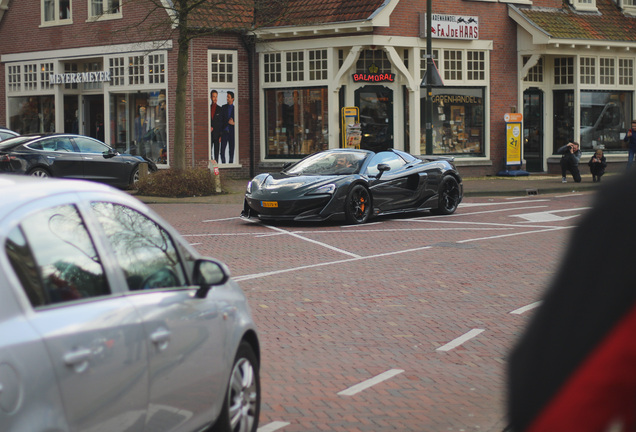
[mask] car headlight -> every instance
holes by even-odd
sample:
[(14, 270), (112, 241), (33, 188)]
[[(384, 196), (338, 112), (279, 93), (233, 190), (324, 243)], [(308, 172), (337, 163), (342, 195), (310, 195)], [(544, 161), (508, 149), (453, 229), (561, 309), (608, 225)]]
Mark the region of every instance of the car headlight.
[(335, 192), (336, 188), (337, 187), (333, 184), (328, 184), (320, 187), (312, 191), (306, 193), (308, 194), (305, 195), (332, 194)]

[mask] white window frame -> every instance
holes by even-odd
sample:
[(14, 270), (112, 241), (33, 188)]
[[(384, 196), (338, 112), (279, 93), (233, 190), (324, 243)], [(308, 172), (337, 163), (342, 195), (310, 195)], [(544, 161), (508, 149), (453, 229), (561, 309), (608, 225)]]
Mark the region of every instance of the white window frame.
[(597, 12), (598, 10), (596, 6), (596, 0), (569, 0), (569, 1), (572, 6), (576, 11), (593, 12)]
[[(238, 50), (215, 50), (209, 49), (207, 57), (208, 64), (207, 68), (208, 86), (207, 96), (212, 90), (216, 90), (220, 93), (226, 93), (230, 91), (234, 93), (234, 109), (235, 149), (232, 163), (217, 161), (220, 168), (235, 168), (241, 166), (240, 159), (240, 152), (241, 144), (239, 139), (239, 135), (241, 120), (239, 113), (239, 106), (243, 102), (239, 97), (238, 58)], [(225, 71), (213, 73), (215, 58), (217, 65), (220, 58), (224, 58)], [(220, 107), (226, 104), (228, 100), (219, 98), (217, 103)], [(211, 135), (208, 133), (208, 148), (211, 152)], [(208, 106), (207, 117), (210, 122), (209, 101)], [(214, 78), (224, 76), (223, 80)], [(210, 160), (215, 156), (210, 153)], [(208, 123), (208, 131), (210, 130), (211, 125)], [(230, 60), (227, 61), (229, 55)]]
[[(541, 56), (535, 65), (529, 69), (523, 81), (529, 83), (543, 83), (545, 78), (544, 71), (544, 65), (545, 61), (543, 56)], [(522, 65), (524, 66), (530, 60), (531, 56), (522, 56)]]
[[(109, 85), (111, 89), (118, 92), (122, 89), (154, 90), (161, 89), (166, 89), (167, 81), (166, 69), (168, 56), (167, 51), (161, 50), (148, 52), (135, 52), (128, 54), (109, 55), (104, 57), (103, 69), (110, 72), (111, 78)], [(152, 66), (161, 66), (160, 72), (151, 71)], [(163, 63), (158, 63), (151, 60), (161, 58), (163, 55)], [(137, 69), (138, 73), (131, 75), (131, 69)], [(143, 63), (137, 62), (139, 59), (143, 59)]]
[(13, 63), (9, 64), (5, 69), (5, 75), (7, 95), (26, 94), (32, 95), (49, 94), (53, 87), (50, 83), (50, 74), (55, 74), (53, 62), (41, 62), (27, 61), (29, 62)]
[[(309, 48), (307, 49), (297, 49), (261, 52), (260, 55), (261, 85), (266, 88), (297, 87), (311, 87), (324, 86), (328, 84), (332, 62), (332, 50), (321, 48)], [(302, 53), (302, 63), (298, 56), (294, 57), (299, 61), (288, 61), (288, 53)], [(310, 60), (311, 52), (320, 52), (321, 58), (317, 60), (315, 56)], [(316, 61), (322, 65), (320, 69), (314, 68)], [(300, 77), (300, 71), (302, 71), (302, 80)], [(322, 67), (326, 62), (326, 68)], [(276, 62), (271, 60), (276, 58)], [(279, 77), (279, 81), (274, 79)], [(293, 68), (297, 65), (297, 69)]]
[[(40, 27), (66, 25), (73, 23), (73, 5), (72, 7), (73, 0), (68, 0), (69, 5), (68, 10), (69, 17), (63, 19), (59, 17), (60, 6), (60, 2), (66, 0), (41, 0), (41, 23)], [(54, 11), (54, 18), (50, 20), (46, 20), (46, 3), (52, 3)]]
[[(108, 11), (109, 4), (116, 0), (87, 0), (88, 4), (88, 21), (99, 21), (115, 19), (120, 19), (123, 17), (122, 10), (122, 0), (117, 0), (119, 4), (116, 12), (112, 12)], [(93, 14), (93, 3), (102, 3), (102, 11), (107, 11), (100, 14)]]
[(618, 86), (621, 87), (625, 86), (629, 87), (633, 87), (634, 83), (634, 58), (629, 58), (619, 57), (617, 65), (618, 81)]
[[(489, 86), (489, 58), (490, 52), (486, 49), (461, 49), (450, 47), (448, 48), (436, 48), (432, 50), (436, 66), (445, 85), (470, 86)], [(478, 63), (483, 65), (483, 69), (473, 70), (468, 67), (470, 62), (475, 62), (476, 60), (468, 60), (469, 52), (483, 54), (483, 64), (480, 58)], [(458, 66), (452, 71), (446, 70), (447, 61), (445, 55), (449, 52), (460, 52), (461, 59), (449, 59)], [(426, 49), (420, 49), (420, 79), (422, 79), (426, 71)], [(474, 73), (483, 74), (483, 78), (468, 77)], [(450, 72), (456, 73), (455, 78), (451, 78)]]
[(583, 86), (588, 86), (586, 85), (594, 86), (596, 85), (598, 72), (597, 71), (597, 58), (593, 56), (581, 56), (579, 59), (579, 83)]
[[(576, 67), (575, 56), (569, 56), (565, 55), (563, 56), (553, 57), (551, 67), (552, 65), (553, 84), (554, 88), (570, 88), (575, 82), (576, 71)], [(557, 71), (556, 60), (561, 60), (567, 60), (568, 64), (560, 65)], [(566, 68), (566, 74), (556, 73)], [(571, 67), (571, 73), (568, 71)], [(557, 83), (557, 79), (559, 80)]]
[(615, 57), (599, 57), (599, 87), (608, 86), (615, 86), (617, 74), (617, 62)]

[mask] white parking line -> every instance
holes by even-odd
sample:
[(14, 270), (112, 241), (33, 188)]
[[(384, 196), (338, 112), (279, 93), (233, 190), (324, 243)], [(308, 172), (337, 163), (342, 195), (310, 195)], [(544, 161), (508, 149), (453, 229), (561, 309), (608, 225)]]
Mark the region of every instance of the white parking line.
[(325, 243), (310, 239), (306, 237), (297, 234), (293, 232), (270, 226), (266, 227), (278, 232), (290, 235), (296, 238), (312, 243), (319, 245), (331, 250), (356, 258), (360, 258), (361, 256), (336, 247), (330, 245)]
[(350, 396), (354, 395), (379, 383), (387, 380), (395, 376), (404, 372), (404, 370), (398, 369), (392, 369), (383, 373), (372, 378), (355, 385), (337, 393), (337, 395), (344, 396)]
[(239, 217), (228, 217), (230, 218), (225, 218), (209, 220), (204, 220), (201, 222), (205, 223), (210, 222), (224, 221), (238, 219), (242, 219)]
[(258, 428), (256, 432), (273, 432), (283, 428), (289, 425), (290, 424), (289, 422), (275, 421), (263, 426)]
[[(459, 208), (477, 207), (486, 206), (510, 205), (519, 204), (528, 204), (527, 200), (522, 201), (518, 201), (500, 202), (478, 203), (464, 203), (460, 204)], [(537, 199), (532, 201), (532, 203), (539, 202), (543, 202), (550, 201), (547, 199)], [(513, 199), (519, 199), (518, 197)]]
[(533, 303), (517, 309), (510, 312), (510, 314), (522, 314), (527, 311), (531, 310), (537, 307), (541, 304), (541, 300)]
[(472, 330), (446, 344), (436, 349), (436, 351), (449, 351), (461, 345), (465, 342), (475, 337), (485, 331), (485, 329), (472, 329)]

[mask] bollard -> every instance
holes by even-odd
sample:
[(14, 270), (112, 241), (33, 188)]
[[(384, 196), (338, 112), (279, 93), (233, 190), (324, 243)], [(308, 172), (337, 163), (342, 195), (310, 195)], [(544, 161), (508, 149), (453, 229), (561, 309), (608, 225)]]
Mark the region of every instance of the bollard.
[(148, 164), (147, 162), (143, 162), (139, 164), (139, 178), (140, 180), (143, 179), (148, 176), (149, 172), (148, 168)]
[(209, 168), (212, 173), (216, 193), (222, 193), (220, 174), (217, 162), (214, 160), (210, 160), (209, 164)]

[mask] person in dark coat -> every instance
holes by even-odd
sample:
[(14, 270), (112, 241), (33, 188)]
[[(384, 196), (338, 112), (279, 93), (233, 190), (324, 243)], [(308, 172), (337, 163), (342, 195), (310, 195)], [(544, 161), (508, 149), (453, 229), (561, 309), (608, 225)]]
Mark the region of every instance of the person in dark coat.
[(567, 180), (566, 177), (567, 171), (570, 171), (575, 182), (577, 183), (581, 182), (581, 178), (578, 165), (580, 160), (581, 154), (578, 142), (571, 142), (566, 145), (561, 147), (557, 151), (557, 153), (562, 155), (560, 162), (562, 174), (562, 182), (566, 184)]
[(223, 118), (223, 129), (221, 141), (221, 159), (222, 163), (225, 163), (226, 148), (229, 146), (229, 163), (233, 163), (235, 147), (235, 117), (234, 92), (228, 90), (227, 95), (227, 104), (222, 106)]
[(211, 147), (211, 153), (215, 161), (219, 162), (220, 144), (223, 127), (223, 115), (221, 106), (217, 104), (218, 98), (218, 93), (216, 90), (212, 90), (210, 94), (211, 101), (210, 108), (210, 121)]
[(593, 177), (593, 182), (601, 182), (601, 176), (605, 173), (606, 165), (607, 167), (606, 159), (603, 153), (603, 149), (597, 149), (594, 155), (593, 155), (588, 163), (589, 168), (590, 166), (590, 171)]
[(624, 140), (628, 145), (628, 156), (627, 169), (629, 169), (633, 163), (636, 152), (636, 119), (634, 119), (631, 124), (631, 128), (626, 132)]

